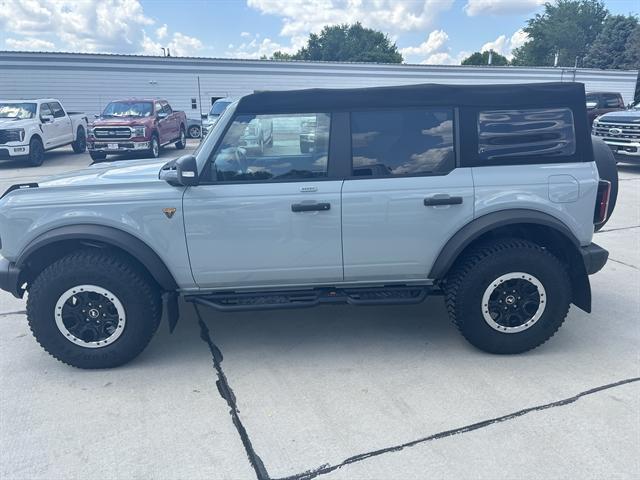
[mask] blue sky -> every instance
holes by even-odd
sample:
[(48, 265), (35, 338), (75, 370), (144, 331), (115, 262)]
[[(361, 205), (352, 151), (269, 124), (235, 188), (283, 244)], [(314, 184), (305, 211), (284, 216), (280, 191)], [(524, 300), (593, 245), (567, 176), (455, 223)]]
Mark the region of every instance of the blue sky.
[[(275, 50), (293, 52), (302, 45), (310, 32), (319, 32), (324, 25), (359, 21), (366, 26), (382, 30), (395, 40), (407, 63), (455, 64), (473, 51), (491, 48), (507, 56), (527, 39), (521, 30), (528, 18), (540, 11), (543, 0), (212, 0), (0, 0), (0, 49), (14, 50), (65, 51), (162, 55), (161, 47), (169, 47), (174, 55), (249, 58), (271, 55)], [(640, 0), (608, 0), (604, 3), (612, 13), (639, 14)]]

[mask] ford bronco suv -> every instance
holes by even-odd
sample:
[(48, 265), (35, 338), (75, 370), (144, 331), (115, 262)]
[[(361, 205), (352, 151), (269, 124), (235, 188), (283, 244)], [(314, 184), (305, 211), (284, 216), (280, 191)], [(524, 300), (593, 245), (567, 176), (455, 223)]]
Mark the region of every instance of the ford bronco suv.
[[(0, 287), (20, 297), (28, 290), (27, 319), (36, 339), (54, 358), (81, 368), (115, 367), (134, 358), (146, 347), (164, 314), (172, 330), (178, 318), (177, 297), (222, 311), (306, 307), (327, 303), (366, 305), (419, 303), (431, 294), (443, 294), (451, 318), (468, 341), (486, 352), (505, 354), (524, 352), (547, 341), (563, 323), (571, 304), (588, 313), (592, 307), (589, 275), (599, 271), (607, 261), (607, 251), (592, 243), (593, 231), (604, 224), (613, 208), (617, 178), (610, 148), (590, 136), (582, 83), (522, 85), (447, 86), (427, 85), (338, 90), (326, 89), (253, 93), (231, 104), (197, 150), (163, 165), (156, 160), (102, 164), (35, 184), (13, 185), (0, 201)], [(273, 138), (260, 149), (246, 149), (245, 140), (255, 121), (269, 123)]]

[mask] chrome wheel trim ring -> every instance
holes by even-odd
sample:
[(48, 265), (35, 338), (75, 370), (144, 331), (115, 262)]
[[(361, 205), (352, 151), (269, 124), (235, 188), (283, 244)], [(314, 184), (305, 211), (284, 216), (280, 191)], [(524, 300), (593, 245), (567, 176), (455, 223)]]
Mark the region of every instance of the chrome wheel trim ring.
[(196, 138), (200, 137), (200, 128), (199, 128), (196, 126), (192, 126), (189, 130), (191, 138)]
[[(59, 330), (68, 341), (76, 345), (87, 348), (101, 348), (113, 343), (122, 335), (126, 321), (126, 316), (124, 308), (117, 296), (108, 290), (98, 286), (92, 285), (79, 285), (68, 290), (61, 295), (56, 303), (54, 312), (56, 325)], [(118, 322), (114, 331), (109, 337), (99, 341), (87, 342), (71, 333), (64, 323), (62, 314), (65, 303), (77, 293), (93, 292), (104, 297), (113, 304), (118, 314)]]
[[(481, 304), (483, 317), (486, 323), (493, 329), (502, 333), (516, 333), (521, 332), (530, 328), (540, 319), (546, 309), (547, 299), (546, 291), (542, 283), (533, 275), (523, 272), (512, 272), (501, 276), (492, 281), (486, 289), (483, 295)], [(512, 327), (502, 325), (496, 321), (491, 315), (489, 311), (489, 301), (491, 296), (501, 284), (510, 280), (523, 280), (531, 284), (536, 287), (539, 297), (538, 307), (535, 313), (524, 323), (520, 325)]]

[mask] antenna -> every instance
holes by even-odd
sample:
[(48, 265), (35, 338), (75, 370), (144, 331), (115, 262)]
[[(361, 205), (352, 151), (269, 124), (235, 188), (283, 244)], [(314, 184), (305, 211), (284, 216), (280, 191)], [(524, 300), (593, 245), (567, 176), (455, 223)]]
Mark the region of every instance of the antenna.
[(166, 56), (166, 51), (165, 47), (161, 47), (161, 48), (163, 52), (163, 56)]

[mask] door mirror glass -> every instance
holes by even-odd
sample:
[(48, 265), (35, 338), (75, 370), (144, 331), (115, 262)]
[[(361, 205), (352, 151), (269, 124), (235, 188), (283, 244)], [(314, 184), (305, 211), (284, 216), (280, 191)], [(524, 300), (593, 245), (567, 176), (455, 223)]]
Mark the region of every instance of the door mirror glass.
[(161, 169), (159, 173), (159, 179), (166, 181), (170, 184), (176, 186), (193, 186), (198, 184), (198, 172), (196, 158), (192, 155), (185, 155), (166, 163)]
[(53, 122), (54, 118), (53, 115), (41, 115), (41, 122), (44, 123), (48, 123)]

